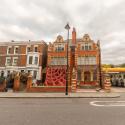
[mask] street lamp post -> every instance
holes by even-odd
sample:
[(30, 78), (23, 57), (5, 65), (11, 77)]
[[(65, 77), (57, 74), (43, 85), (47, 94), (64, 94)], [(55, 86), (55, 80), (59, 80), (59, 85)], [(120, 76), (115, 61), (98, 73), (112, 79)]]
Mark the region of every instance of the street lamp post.
[(69, 40), (69, 31), (70, 27), (68, 23), (67, 23), (65, 27), (65, 28), (68, 32), (67, 37), (67, 63), (66, 76), (66, 86), (65, 95), (68, 95), (68, 52)]
[(102, 74), (101, 71), (102, 73), (101, 68), (101, 54), (100, 41), (98, 41), (99, 51), (99, 81), (101, 89), (102, 89)]

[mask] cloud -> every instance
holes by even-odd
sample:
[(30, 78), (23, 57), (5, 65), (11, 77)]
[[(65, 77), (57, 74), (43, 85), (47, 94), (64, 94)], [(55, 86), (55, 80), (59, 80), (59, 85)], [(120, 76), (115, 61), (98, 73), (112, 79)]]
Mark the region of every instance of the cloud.
[(96, 42), (99, 38), (101, 41), (102, 55), (102, 59), (103, 63), (121, 63), (125, 62), (125, 57), (123, 56), (125, 52), (124, 46), (125, 42), (124, 40), (125, 38), (124, 33), (125, 35), (125, 24), (124, 26), (125, 18), (125, 10), (124, 6), (125, 4), (124, 0), (49, 0), (51, 1), (45, 0), (1, 0), (0, 9), (0, 41), (21, 40), (38, 40), (42, 39), (48, 42), (54, 41), (57, 35), (60, 34), (64, 36), (64, 40), (66, 37), (66, 32), (64, 28), (65, 24), (68, 22), (70, 23), (71, 27), (75, 26), (77, 31), (77, 37), (82, 37), (86, 33), (90, 34), (91, 38)]

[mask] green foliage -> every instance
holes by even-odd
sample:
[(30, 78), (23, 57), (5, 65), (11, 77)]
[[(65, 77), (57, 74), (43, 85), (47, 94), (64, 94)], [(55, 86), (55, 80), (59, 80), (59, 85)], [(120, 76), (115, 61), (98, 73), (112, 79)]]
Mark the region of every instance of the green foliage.
[(116, 65), (112, 64), (102, 64), (102, 67), (105, 68), (109, 68), (120, 67), (125, 68), (125, 63), (120, 64)]
[(4, 84), (3, 83), (5, 79), (5, 77), (1, 76), (0, 79), (0, 84)]
[(28, 73), (20, 73), (20, 81), (25, 84), (27, 83), (28, 75)]
[(125, 63), (121, 64), (120, 63), (119, 67), (125, 67)]
[(112, 64), (103, 64), (102, 67), (105, 68), (114, 68), (116, 66)]

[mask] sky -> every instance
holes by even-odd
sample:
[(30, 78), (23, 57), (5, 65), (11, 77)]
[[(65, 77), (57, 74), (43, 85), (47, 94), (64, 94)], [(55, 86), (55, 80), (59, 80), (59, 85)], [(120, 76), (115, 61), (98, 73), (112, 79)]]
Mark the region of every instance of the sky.
[(93, 41), (97, 42), (99, 39), (101, 44), (102, 58), (102, 63), (111, 64), (118, 64), (125, 63), (125, 45), (124, 47), (125, 41), (125, 0), (0, 0), (0, 42), (5, 42), (13, 40), (17, 41), (28, 40), (43, 40), (47, 42), (53, 42), (59, 34), (63, 36), (65, 40), (68, 32), (64, 28), (67, 22), (69, 22), (71, 28), (70, 31), (70, 38), (71, 36), (72, 28), (75, 27), (77, 32), (77, 38), (82, 38), (84, 34), (88, 33)]

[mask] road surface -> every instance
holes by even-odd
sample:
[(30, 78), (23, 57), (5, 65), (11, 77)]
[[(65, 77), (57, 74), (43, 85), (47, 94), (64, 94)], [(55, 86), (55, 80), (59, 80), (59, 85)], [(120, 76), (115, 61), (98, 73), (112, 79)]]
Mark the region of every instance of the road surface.
[(46, 98), (26, 99), (0, 99), (0, 125), (125, 125), (125, 106), (114, 106), (101, 106), (91, 105), (91, 102), (96, 101), (100, 101), (96, 103), (103, 105), (107, 105), (109, 104), (104, 102), (107, 101), (111, 101), (115, 102), (119, 101), (123, 101), (122, 105), (125, 100), (125, 99), (124, 95), (120, 98), (107, 98), (103, 99), (97, 98), (59, 98), (52, 98)]

